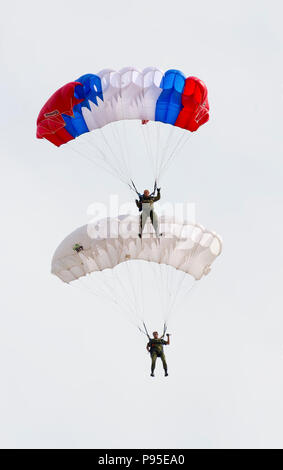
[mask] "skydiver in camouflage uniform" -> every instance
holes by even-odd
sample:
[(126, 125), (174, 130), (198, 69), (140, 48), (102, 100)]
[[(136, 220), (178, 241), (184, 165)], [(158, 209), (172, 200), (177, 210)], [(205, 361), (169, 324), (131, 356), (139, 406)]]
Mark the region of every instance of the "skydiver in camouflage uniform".
[(154, 211), (154, 202), (160, 201), (160, 187), (157, 190), (157, 196), (150, 194), (149, 190), (145, 189), (143, 194), (138, 194), (140, 199), (135, 201), (138, 208), (141, 213), (140, 220), (140, 230), (139, 237), (141, 238), (146, 221), (149, 216), (153, 226), (157, 237), (158, 237), (162, 234), (159, 234), (158, 219), (157, 215)]
[(156, 361), (157, 357), (160, 357), (163, 364), (164, 372), (165, 372), (165, 376), (168, 376), (166, 359), (165, 356), (163, 349), (163, 345), (169, 345), (170, 343), (170, 336), (169, 334), (165, 335), (167, 336), (167, 341), (163, 340), (162, 338), (158, 338), (158, 332), (154, 331), (156, 332), (153, 332), (153, 338), (148, 341), (146, 348), (148, 352), (150, 352), (152, 362), (151, 365), (151, 377), (154, 377), (154, 373)]

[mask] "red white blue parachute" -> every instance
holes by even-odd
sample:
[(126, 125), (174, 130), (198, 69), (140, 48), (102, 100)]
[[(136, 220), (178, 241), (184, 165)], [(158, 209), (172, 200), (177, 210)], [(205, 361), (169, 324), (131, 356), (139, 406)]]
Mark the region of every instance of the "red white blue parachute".
[[(192, 76), (186, 77), (181, 71), (172, 69), (165, 72), (153, 67), (146, 68), (141, 72), (131, 66), (117, 72), (110, 69), (103, 70), (96, 74), (86, 74), (60, 88), (49, 99), (40, 111), (37, 121), (37, 137), (46, 139), (58, 147), (74, 140), (78, 137), (86, 135), (83, 141), (83, 151), (78, 146), (74, 149), (88, 158), (93, 158), (125, 182), (130, 180), (130, 172), (127, 160), (127, 134), (133, 133), (134, 126), (128, 125), (128, 121), (137, 120), (144, 136), (146, 149), (155, 169), (154, 177), (158, 178), (181, 145), (190, 133), (195, 131), (209, 119), (209, 108), (206, 85), (199, 79)], [(144, 123), (150, 122), (153, 130), (148, 129), (150, 125), (140, 126), (140, 120)], [(178, 128), (177, 139), (172, 138), (174, 128)], [(85, 150), (92, 146), (92, 152)], [(165, 135), (162, 143), (162, 131)], [(115, 128), (110, 126), (116, 122)], [(169, 128), (163, 124), (170, 124)], [(91, 139), (86, 136), (92, 134)], [(118, 125), (123, 122), (122, 127)]]

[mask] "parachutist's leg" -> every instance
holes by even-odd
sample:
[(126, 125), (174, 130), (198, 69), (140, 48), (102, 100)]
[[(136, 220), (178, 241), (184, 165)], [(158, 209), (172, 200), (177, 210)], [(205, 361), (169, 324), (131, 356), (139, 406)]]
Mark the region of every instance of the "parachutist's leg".
[(148, 213), (147, 212), (143, 210), (141, 216), (141, 220), (140, 237), (141, 237), (148, 217)]
[(152, 209), (150, 212), (150, 216), (151, 222), (153, 226), (157, 237), (159, 237), (159, 231), (158, 218), (156, 214)]
[(142, 213), (140, 216), (140, 226), (139, 233), (139, 237), (142, 238), (142, 230), (143, 232), (142, 225)]
[(165, 372), (165, 376), (167, 376), (168, 375), (167, 370), (168, 369), (167, 366), (166, 360), (164, 352), (160, 355), (162, 361), (164, 370)]
[(151, 375), (154, 376), (155, 365), (156, 365), (157, 354), (153, 353), (151, 355)]

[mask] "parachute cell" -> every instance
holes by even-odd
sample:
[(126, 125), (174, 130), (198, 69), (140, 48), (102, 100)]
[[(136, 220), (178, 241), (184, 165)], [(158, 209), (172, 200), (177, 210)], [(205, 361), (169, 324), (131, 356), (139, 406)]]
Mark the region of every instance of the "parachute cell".
[(182, 108), (177, 118), (175, 125), (179, 127), (193, 131), (197, 130), (199, 126), (203, 124), (208, 121), (209, 117), (208, 113), (209, 107), (207, 96), (207, 89), (202, 81), (195, 77), (190, 77), (186, 79), (184, 90), (182, 96)]

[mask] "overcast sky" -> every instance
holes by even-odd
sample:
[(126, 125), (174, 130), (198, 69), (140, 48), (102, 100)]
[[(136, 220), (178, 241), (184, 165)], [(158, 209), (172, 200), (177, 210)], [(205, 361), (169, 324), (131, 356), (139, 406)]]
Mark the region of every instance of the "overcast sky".
[[(282, 6), (280, 1), (164, 1), (86, 0), (81, 4), (74, 0), (41, 2), (12, 0), (3, 4), (1, 10), (1, 202), (1, 249), (0, 410), (0, 447), (129, 448), (282, 447), (283, 394), (282, 241), (282, 120), (283, 98), (282, 53)], [(85, 73), (95, 73), (104, 68), (118, 69), (131, 65), (141, 68), (153, 65), (163, 69), (178, 68), (186, 74), (200, 77), (207, 84), (212, 117), (185, 149), (162, 181), (163, 201), (196, 203), (196, 220), (223, 237), (223, 253), (214, 264), (212, 271), (193, 292), (188, 303), (181, 305), (170, 326), (172, 343), (166, 350), (170, 376), (165, 379), (159, 363), (155, 379), (149, 378), (149, 358), (145, 350), (145, 338), (108, 304), (62, 283), (50, 273), (50, 263), (54, 250), (67, 233), (88, 222), (87, 207), (95, 201), (107, 204), (109, 194), (118, 194), (122, 204), (133, 196), (119, 181), (84, 161), (35, 138), (35, 123), (39, 110), (54, 90)]]

